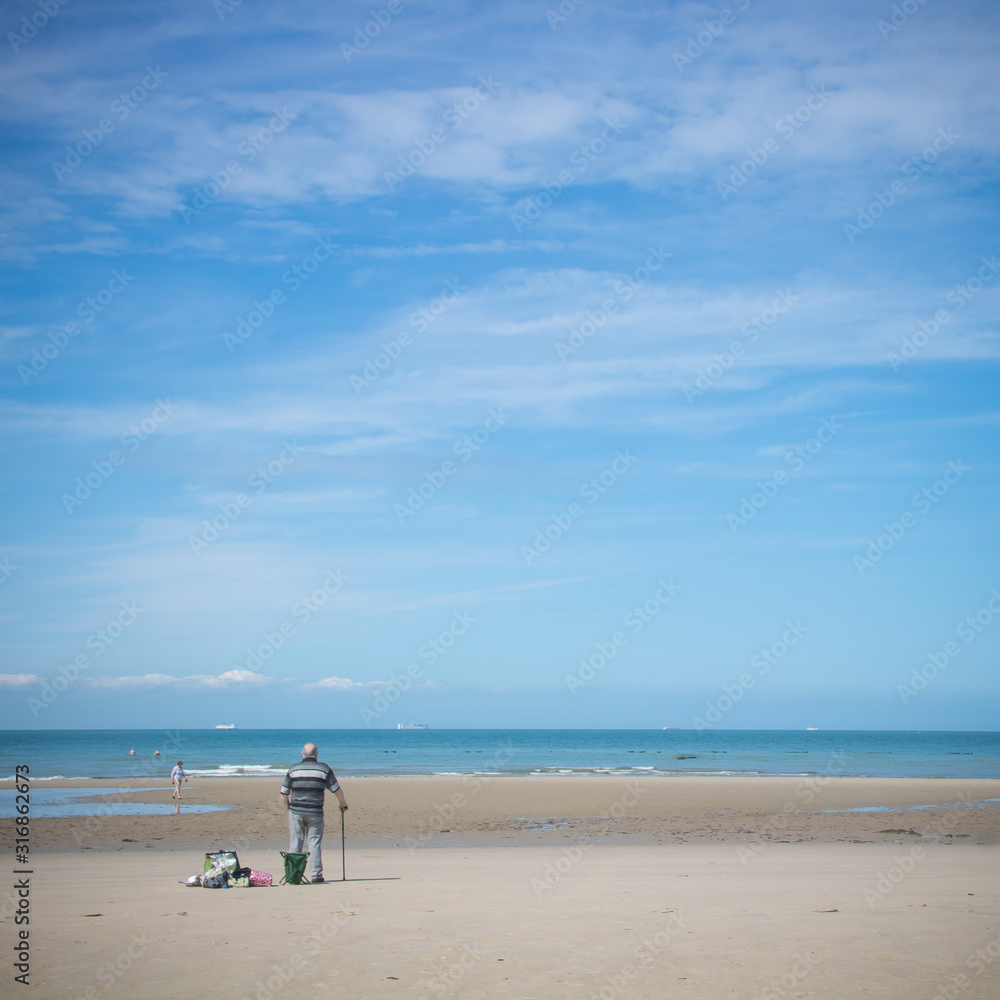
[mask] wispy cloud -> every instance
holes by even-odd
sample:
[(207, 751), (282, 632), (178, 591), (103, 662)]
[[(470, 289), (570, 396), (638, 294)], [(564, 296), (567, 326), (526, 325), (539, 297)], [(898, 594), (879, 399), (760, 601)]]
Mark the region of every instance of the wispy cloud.
[(44, 679), (34, 674), (0, 674), (0, 686), (14, 688), (19, 688), (27, 686), (40, 685)]
[[(380, 691), (394, 686), (394, 681), (357, 681), (346, 678), (331, 676), (320, 680), (301, 684), (301, 690), (356, 691)], [(441, 686), (438, 683), (430, 679), (419, 681), (410, 681), (410, 689), (433, 689)]]
[(249, 670), (241, 669), (233, 669), (216, 676), (201, 675), (176, 676), (165, 674), (151, 674), (113, 677), (107, 676), (86, 678), (83, 682), (85, 686), (96, 689), (129, 690), (153, 689), (169, 687), (204, 689), (228, 689), (233, 688), (254, 689), (273, 683), (275, 679)]
[(361, 691), (372, 690), (381, 690), (389, 686), (391, 682), (373, 681), (363, 682), (335, 676), (330, 676), (314, 682), (308, 682), (301, 685), (303, 690)]

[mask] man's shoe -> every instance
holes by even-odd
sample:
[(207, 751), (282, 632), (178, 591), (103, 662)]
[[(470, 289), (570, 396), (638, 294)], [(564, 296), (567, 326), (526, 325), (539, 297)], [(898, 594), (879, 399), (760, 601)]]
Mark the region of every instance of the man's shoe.
[(310, 878), (310, 882), (314, 884), (321, 883), (325, 882), (324, 876), (315, 876)]

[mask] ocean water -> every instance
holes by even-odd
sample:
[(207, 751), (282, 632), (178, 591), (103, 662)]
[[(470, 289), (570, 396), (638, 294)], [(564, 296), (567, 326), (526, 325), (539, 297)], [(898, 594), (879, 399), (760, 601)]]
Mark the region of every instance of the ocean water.
[(170, 769), (180, 758), (190, 778), (225, 776), (282, 776), (289, 765), (299, 759), (302, 743), (312, 740), (320, 746), (320, 757), (342, 775), (464, 774), (544, 774), (579, 773), (669, 777), (689, 775), (795, 775), (828, 774), (897, 777), (1000, 778), (1000, 732), (976, 732), (593, 730), (93, 730), (0, 732), (0, 777), (13, 777), (16, 765), (27, 764), (33, 781), (57, 778), (141, 779), (168, 780)]

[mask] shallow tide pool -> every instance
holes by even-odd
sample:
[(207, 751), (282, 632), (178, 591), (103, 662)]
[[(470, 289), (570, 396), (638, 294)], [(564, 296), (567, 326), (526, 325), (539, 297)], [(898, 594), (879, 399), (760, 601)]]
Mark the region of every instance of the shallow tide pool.
[[(49, 818), (116, 815), (120, 816), (176, 814), (180, 805), (179, 813), (203, 813), (227, 810), (227, 806), (170, 801), (154, 802), (120, 801), (115, 802), (79, 801), (102, 796), (155, 792), (163, 795), (167, 791), (161, 786), (154, 788), (128, 788), (124, 787), (71, 789), (65, 788), (31, 788), (28, 818)], [(15, 789), (0, 789), (0, 818), (14, 818), (17, 814), (17, 793)]]

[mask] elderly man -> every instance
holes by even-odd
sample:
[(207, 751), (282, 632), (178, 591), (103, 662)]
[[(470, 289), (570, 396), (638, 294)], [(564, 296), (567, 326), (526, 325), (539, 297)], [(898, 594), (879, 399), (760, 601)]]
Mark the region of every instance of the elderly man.
[(326, 789), (335, 793), (339, 801), (341, 813), (348, 809), (348, 805), (334, 773), (328, 765), (318, 761), (318, 746), (307, 742), (302, 749), (302, 761), (289, 768), (279, 794), (289, 816), (290, 852), (301, 853), (306, 848), (309, 852), (309, 880), (314, 883), (323, 883), (321, 844), (324, 829), (324, 802)]

